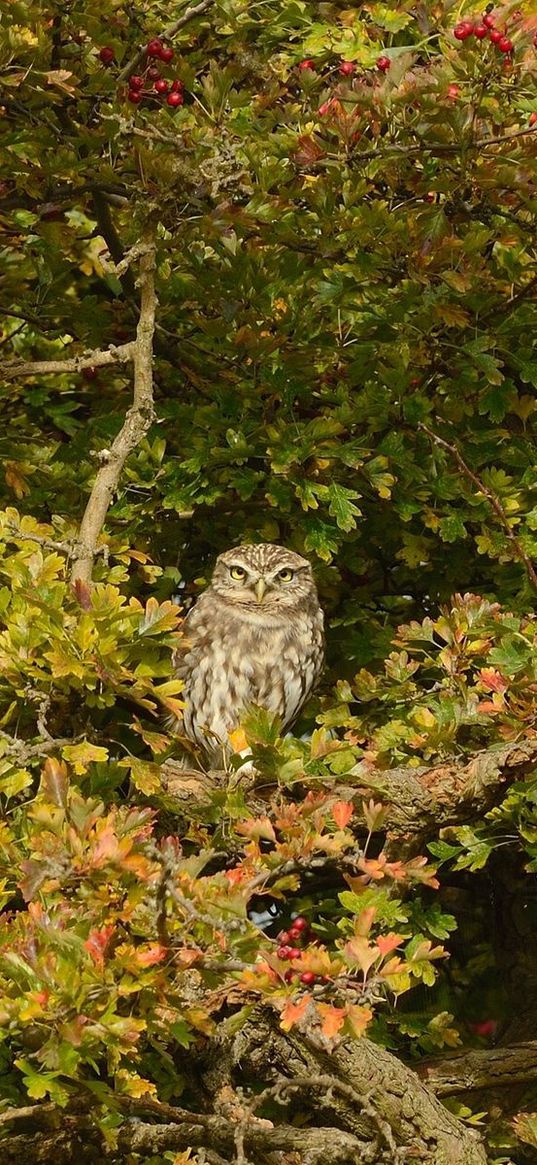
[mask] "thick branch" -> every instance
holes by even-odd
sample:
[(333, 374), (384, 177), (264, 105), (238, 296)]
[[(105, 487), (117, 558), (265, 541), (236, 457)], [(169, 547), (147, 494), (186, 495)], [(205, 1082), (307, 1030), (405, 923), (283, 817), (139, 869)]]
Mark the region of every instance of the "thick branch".
[[(213, 5), (216, 0), (201, 0), (198, 4), (186, 9), (182, 16), (165, 28), (162, 33), (162, 39), (169, 41), (183, 28), (194, 19), (200, 15)], [(138, 51), (138, 52), (123, 68), (118, 77), (118, 83), (122, 83), (135, 71), (137, 67), (145, 58), (145, 46)]]
[(416, 1069), (419, 1076), (436, 1095), (442, 1097), (477, 1090), (492, 1089), (520, 1084), (527, 1085), (537, 1080), (537, 1040), (504, 1047), (462, 1052), (424, 1062)]
[(352, 787), (347, 790), (338, 785), (338, 797), (347, 794), (355, 796), (357, 788), (362, 787), (364, 793), (373, 790), (388, 807), (386, 826), (391, 843), (407, 843), (413, 851), (419, 850), (428, 839), (438, 834), (439, 828), (466, 822), (487, 811), (498, 801), (506, 785), (516, 780), (521, 780), (537, 766), (537, 741), (530, 740), (503, 746), (477, 753), (468, 760), (454, 759), (441, 764), (413, 769), (406, 766), (389, 770), (368, 770), (359, 763), (351, 773), (356, 779)]
[(140, 312), (134, 349), (134, 380), (133, 403), (126, 416), (125, 420), (97, 474), (81, 523), (71, 578), (73, 583), (90, 584), (97, 542), (103, 526), (109, 506), (118, 486), (119, 478), (127, 457), (138, 446), (154, 420), (152, 359), (156, 303), (154, 279), (155, 259), (155, 245), (152, 233), (144, 240), (147, 245), (141, 258), (139, 282), (141, 295)]
[[(327, 1074), (352, 1086), (352, 1096), (312, 1086), (310, 1094), (301, 1096), (301, 1104), (317, 1121), (333, 1123), (338, 1141), (343, 1128), (360, 1139), (378, 1141), (379, 1126), (390, 1130), (396, 1146), (411, 1146), (416, 1160), (428, 1161), (428, 1165), (486, 1165), (486, 1156), (480, 1138), (449, 1113), (412, 1070), (403, 1064), (387, 1050), (366, 1038), (343, 1043), (330, 1052), (318, 1046), (308, 1037), (292, 1033), (285, 1035), (276, 1028), (270, 1016), (256, 1013), (234, 1039), (231, 1057), (235, 1071), (266, 1083), (282, 1077), (302, 1077), (321, 1078)], [(381, 1149), (374, 1160), (382, 1160)]]
[(119, 363), (126, 363), (133, 359), (135, 350), (135, 344), (131, 342), (118, 346), (111, 345), (109, 349), (101, 351), (97, 350), (68, 359), (36, 361), (19, 361), (8, 362), (3, 365), (1, 374), (3, 379), (15, 379), (25, 376), (43, 375), (73, 372), (77, 373), (89, 367), (97, 368)]

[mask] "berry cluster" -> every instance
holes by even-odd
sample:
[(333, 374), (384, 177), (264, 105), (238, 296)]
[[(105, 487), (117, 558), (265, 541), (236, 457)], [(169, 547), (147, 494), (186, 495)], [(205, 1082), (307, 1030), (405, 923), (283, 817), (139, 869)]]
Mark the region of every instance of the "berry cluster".
[[(312, 933), (308, 920), (302, 916), (297, 916), (287, 931), (281, 931), (277, 937), (279, 944), (276, 951), (277, 956), (283, 961), (293, 961), (299, 959), (303, 950), (312, 940)], [(321, 977), (310, 971), (301, 972), (297, 969), (289, 968), (284, 975), (285, 981), (289, 983), (296, 978), (306, 986), (312, 986), (318, 981), (323, 983), (330, 982), (326, 976)]]
[(453, 31), (454, 38), (462, 42), (473, 36), (480, 41), (488, 40), (498, 48), (503, 54), (512, 54), (515, 45), (506, 32), (496, 28), (494, 16), (490, 12), (486, 12), (478, 23), (471, 20), (463, 20), (456, 25)]
[[(147, 97), (159, 98), (172, 108), (176, 108), (184, 105), (184, 83), (178, 78), (169, 80), (161, 76), (161, 71), (156, 62), (160, 60), (165, 66), (170, 64), (174, 56), (173, 48), (165, 46), (161, 38), (152, 38), (145, 48), (146, 66), (140, 74), (134, 74), (129, 77), (127, 98), (133, 105), (138, 105)], [(103, 46), (98, 53), (103, 65), (108, 66), (114, 62), (115, 56), (114, 50), (109, 46)]]

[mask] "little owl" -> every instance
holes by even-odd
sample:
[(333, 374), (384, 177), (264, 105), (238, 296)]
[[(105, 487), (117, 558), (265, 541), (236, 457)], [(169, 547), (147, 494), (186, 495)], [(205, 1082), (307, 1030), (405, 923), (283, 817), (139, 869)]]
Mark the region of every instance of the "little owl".
[(235, 547), (218, 556), (211, 583), (184, 620), (186, 643), (173, 657), (177, 675), (185, 682), (181, 698), (185, 701), (183, 731), (190, 740), (203, 747), (211, 763), (218, 763), (229, 742), (229, 734), (240, 722), (245, 709), (250, 705), (257, 705), (279, 715), (285, 731), (295, 720), (313, 688), (323, 665), (323, 615), (319, 603), (310, 563), (299, 555), (280, 546), (268, 544)]

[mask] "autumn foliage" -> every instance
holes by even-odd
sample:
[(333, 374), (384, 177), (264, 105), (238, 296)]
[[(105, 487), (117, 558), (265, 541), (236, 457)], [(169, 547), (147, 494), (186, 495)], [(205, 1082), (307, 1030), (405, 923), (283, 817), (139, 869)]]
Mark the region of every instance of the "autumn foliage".
[[(1, 18), (3, 152), (1, 159), (3, 409), (0, 535), (0, 1133), (10, 1165), (38, 1150), (11, 1141), (10, 1109), (90, 1110), (96, 1160), (170, 1162), (323, 1161), (316, 1096), (333, 1095), (325, 1081), (288, 1121), (290, 1155), (275, 1141), (288, 1097), (281, 1081), (234, 1066), (225, 1085), (204, 1084), (207, 1065), (262, 1017), (281, 1038), (330, 1055), (370, 1040), (425, 1080), (424, 1058), (484, 1051), (506, 1036), (537, 978), (527, 922), (518, 932), (502, 930), (516, 903), (535, 909), (528, 886), (537, 866), (535, 697), (537, 693), (535, 395), (537, 18), (532, 5), (370, 4), (221, 1), (61, 4), (9, 4)], [(328, 666), (320, 690), (290, 737), (260, 708), (247, 712), (223, 772), (200, 772), (200, 758), (168, 728), (181, 713), (181, 688), (170, 659), (182, 639), (182, 617), (221, 550), (242, 540), (277, 540), (311, 557), (328, 623)], [(445, 1119), (461, 1140), (461, 1162), (526, 1165), (537, 1144), (534, 1050), (526, 1089), (507, 1097), (453, 1087)], [(106, 499), (106, 517), (90, 549), (91, 581), (77, 574), (80, 523), (93, 486), (135, 417), (142, 420)], [(359, 1101), (372, 1126), (365, 1159), (377, 1164), (420, 1144), (382, 1105), (382, 1090)], [(202, 1132), (183, 1141), (131, 1143), (128, 1115), (173, 1125), (197, 1115)], [(426, 810), (446, 772), (452, 782), (441, 829)], [(516, 1041), (536, 1041), (537, 1014), (525, 1001)], [(395, 817), (394, 776), (421, 794)], [(363, 1129), (340, 1115), (332, 1132), (363, 1138)], [(154, 301), (150, 328), (143, 311), (144, 278)]]

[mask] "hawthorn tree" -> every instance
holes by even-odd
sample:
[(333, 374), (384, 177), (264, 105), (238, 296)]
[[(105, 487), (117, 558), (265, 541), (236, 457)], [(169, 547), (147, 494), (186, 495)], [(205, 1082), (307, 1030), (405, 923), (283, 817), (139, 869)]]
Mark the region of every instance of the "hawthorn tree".
[[(272, 1165), (429, 1162), (438, 1165), (532, 1162), (537, 1144), (537, 954), (535, 949), (537, 841), (535, 385), (537, 18), (533, 5), (320, 3), (303, 0), (97, 3), (14, 2), (2, 12), (2, 372), (4, 496), (0, 522), (0, 855), (0, 1134), (3, 1161)], [(255, 540), (280, 541), (311, 557), (328, 618), (329, 658), (322, 689), (290, 737), (260, 708), (247, 713), (225, 773), (181, 766), (166, 717), (181, 715), (180, 687), (169, 661), (181, 635), (181, 617), (222, 548)], [(254, 776), (241, 772), (245, 746), (255, 759)]]

